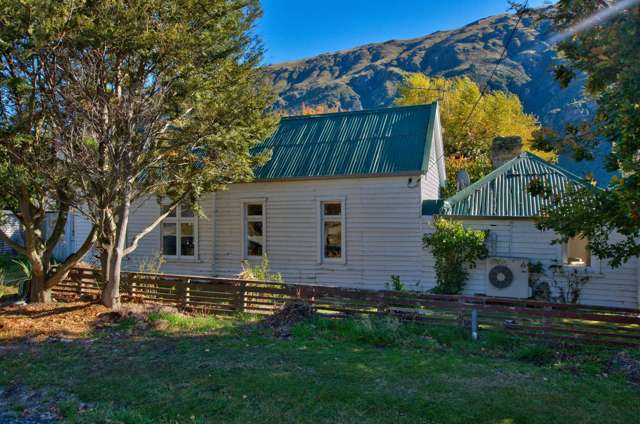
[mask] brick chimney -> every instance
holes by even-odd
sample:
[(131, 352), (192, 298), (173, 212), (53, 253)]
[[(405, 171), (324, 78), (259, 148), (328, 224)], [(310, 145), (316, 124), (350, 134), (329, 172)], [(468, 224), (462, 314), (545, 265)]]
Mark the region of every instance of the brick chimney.
[(495, 137), (492, 143), (491, 150), (491, 158), (493, 169), (497, 168), (520, 154), (522, 149), (522, 138), (518, 136), (508, 136), (506, 137)]

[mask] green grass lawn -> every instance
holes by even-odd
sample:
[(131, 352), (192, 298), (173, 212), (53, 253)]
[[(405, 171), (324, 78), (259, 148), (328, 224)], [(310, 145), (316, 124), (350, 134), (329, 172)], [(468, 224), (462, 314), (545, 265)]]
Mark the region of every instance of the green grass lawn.
[[(212, 317), (192, 318), (166, 314), (154, 317), (170, 320), (171, 326), (164, 332), (149, 331), (137, 336), (125, 337), (128, 323), (120, 324), (119, 331), (99, 333), (93, 342), (46, 343), (0, 353), (0, 386), (17, 382), (32, 387), (47, 387), (65, 391), (79, 398), (58, 405), (69, 421), (145, 423), (165, 422), (348, 423), (448, 422), (526, 423), (640, 423), (640, 388), (607, 368), (611, 352), (585, 349), (573, 351), (569, 360), (560, 358), (553, 348), (503, 336), (487, 336), (473, 344), (461, 330), (398, 323), (391, 320), (314, 320), (293, 326), (289, 339), (279, 339), (250, 320), (225, 320)], [(91, 404), (87, 411), (79, 412), (79, 401)]]

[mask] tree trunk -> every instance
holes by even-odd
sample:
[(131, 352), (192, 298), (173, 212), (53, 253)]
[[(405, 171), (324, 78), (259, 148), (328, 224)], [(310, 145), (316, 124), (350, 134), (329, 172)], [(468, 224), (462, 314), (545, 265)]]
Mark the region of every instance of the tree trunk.
[(102, 304), (112, 309), (116, 309), (120, 307), (119, 290), (120, 276), (120, 272), (115, 273), (113, 269), (121, 264), (116, 264), (115, 257), (116, 256), (113, 244), (107, 246), (103, 246), (103, 251), (101, 257), (102, 273), (105, 284), (104, 288), (103, 288), (101, 300)]
[(31, 280), (30, 281), (28, 298), (30, 303), (50, 303), (52, 300), (52, 290), (46, 288), (46, 272), (40, 263), (36, 263), (33, 267)]
[(115, 230), (111, 238), (114, 242), (109, 245), (109, 269), (107, 273), (107, 279), (105, 288), (103, 292), (102, 301), (104, 305), (112, 309), (116, 309), (120, 308), (120, 286), (122, 262), (126, 254), (126, 235), (128, 224), (130, 209), (130, 199), (129, 190), (126, 190), (123, 197), (123, 203), (118, 214), (118, 218), (115, 226)]

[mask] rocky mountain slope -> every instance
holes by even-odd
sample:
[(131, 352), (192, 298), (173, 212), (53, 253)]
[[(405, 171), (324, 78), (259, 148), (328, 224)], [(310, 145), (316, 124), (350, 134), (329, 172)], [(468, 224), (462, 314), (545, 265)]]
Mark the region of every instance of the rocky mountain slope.
[[(414, 72), (451, 77), (467, 74), (483, 86), (493, 71), (510, 32), (516, 23), (516, 17), (511, 14), (502, 14), (481, 19), (456, 30), (440, 31), (417, 39), (387, 41), (268, 67), (268, 78), (278, 97), (275, 107), (289, 111), (299, 110), (303, 104), (310, 106), (325, 105), (329, 107), (336, 106), (348, 110), (386, 106), (392, 103), (398, 86), (406, 73)], [(508, 47), (506, 56), (489, 84), (489, 88), (508, 90), (519, 95), (527, 112), (535, 114), (544, 125), (561, 129), (565, 120), (576, 120), (590, 113), (593, 105), (584, 98), (579, 80), (563, 91), (553, 78), (552, 65), (558, 61), (557, 51), (547, 41), (551, 33), (551, 26), (548, 22), (537, 26), (532, 18), (523, 18)]]

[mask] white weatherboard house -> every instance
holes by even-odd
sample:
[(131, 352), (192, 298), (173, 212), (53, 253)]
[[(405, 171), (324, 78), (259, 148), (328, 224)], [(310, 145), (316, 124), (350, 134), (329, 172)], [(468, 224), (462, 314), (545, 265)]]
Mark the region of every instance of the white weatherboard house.
[[(638, 307), (640, 294), (637, 258), (619, 268), (612, 269), (589, 254), (583, 243), (571, 242), (569, 246), (550, 245), (555, 235), (538, 231), (533, 223), (541, 202), (532, 199), (533, 208), (516, 209), (502, 208), (504, 202), (515, 205), (526, 195), (526, 182), (533, 174), (565, 183), (577, 177), (528, 153), (520, 156), (446, 201), (441, 211), (439, 193), (445, 182), (442, 137), (437, 104), (283, 118), (275, 134), (257, 148), (272, 150), (270, 162), (255, 170), (255, 182), (229, 185), (228, 190), (205, 195), (200, 202), (205, 216), (199, 218), (187, 207), (181, 207), (143, 240), (127, 262), (126, 268), (136, 271), (142, 260), (163, 255), (166, 260), (161, 272), (197, 275), (229, 276), (241, 273), (243, 260), (258, 263), (268, 254), (271, 272), (281, 272), (286, 282), (372, 289), (387, 289), (392, 275), (397, 275), (409, 289), (427, 290), (435, 286), (436, 277), (431, 254), (422, 248), (422, 235), (432, 230), (433, 212), (461, 219), (471, 227), (490, 229), (491, 254), (501, 259), (484, 261), (473, 271), (465, 293), (525, 297), (529, 296), (526, 273), (513, 268), (505, 292), (491, 284), (491, 267), (497, 263), (509, 267), (529, 261), (575, 269), (592, 276), (581, 297), (584, 303), (634, 308)], [(131, 219), (130, 234), (141, 230), (160, 214), (161, 206), (154, 198), (136, 206)], [(504, 273), (499, 273), (499, 285), (504, 285)]]

